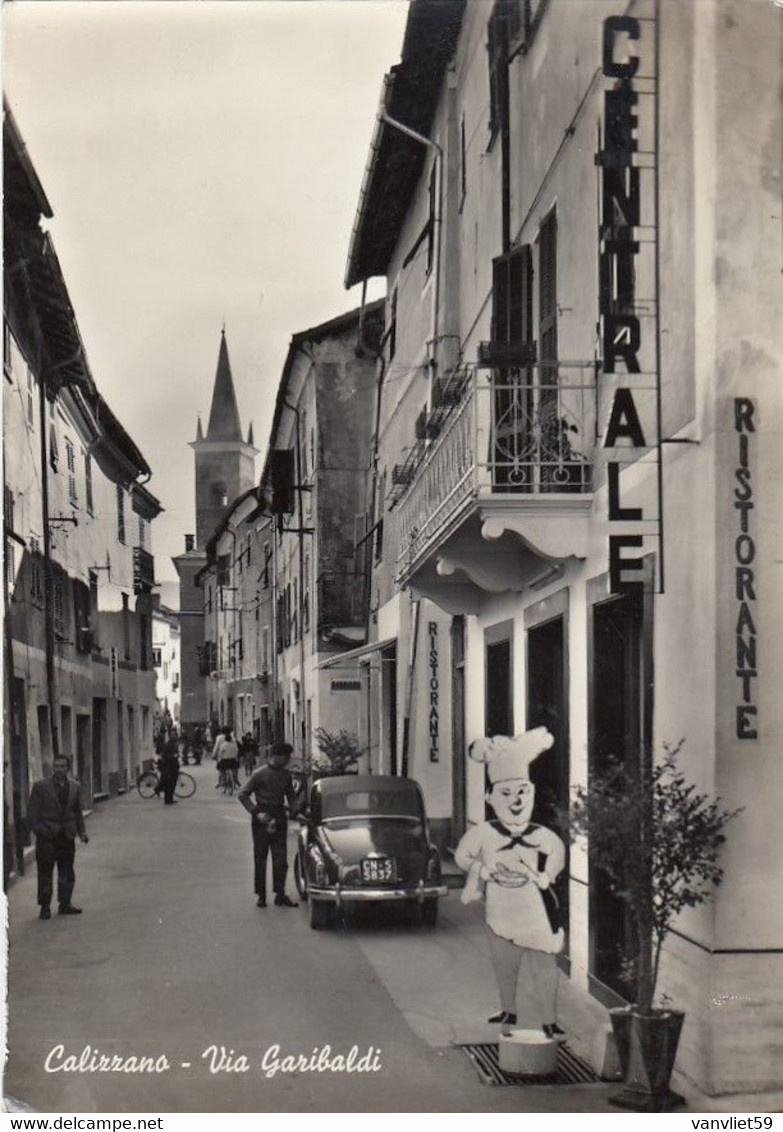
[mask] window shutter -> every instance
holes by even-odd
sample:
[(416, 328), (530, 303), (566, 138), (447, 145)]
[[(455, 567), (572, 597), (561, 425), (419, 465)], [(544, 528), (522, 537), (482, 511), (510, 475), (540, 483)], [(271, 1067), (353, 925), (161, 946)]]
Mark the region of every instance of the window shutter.
[(492, 340), (496, 342), (508, 342), (508, 258), (504, 256), (493, 259), (493, 303), (492, 326)]
[(532, 290), (533, 278), (531, 246), (526, 244), (512, 250), (506, 255), (493, 259), (493, 307), (492, 340), (499, 343), (524, 342), (532, 341)]

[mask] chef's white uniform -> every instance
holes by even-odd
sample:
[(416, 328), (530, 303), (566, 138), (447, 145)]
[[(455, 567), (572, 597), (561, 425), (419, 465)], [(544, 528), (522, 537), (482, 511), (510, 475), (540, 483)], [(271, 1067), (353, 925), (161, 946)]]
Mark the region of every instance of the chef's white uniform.
[[(521, 832), (508, 830), (497, 821), (488, 821), (476, 825), (463, 836), (455, 852), (455, 860), (458, 866), (467, 872), (475, 862), (479, 862), (490, 872), (505, 868), (516, 873), (523, 872), (519, 863), (527, 866), (533, 873), (545, 873), (551, 886), (563, 869), (565, 861), (565, 848), (559, 837), (548, 828), (531, 823)], [(487, 880), (485, 913), (487, 926), (494, 934), (521, 947), (557, 955), (564, 946), (564, 930), (558, 923), (553, 927), (555, 896), (550, 886), (546, 896), (532, 878), (520, 887), (506, 886), (491, 879)]]

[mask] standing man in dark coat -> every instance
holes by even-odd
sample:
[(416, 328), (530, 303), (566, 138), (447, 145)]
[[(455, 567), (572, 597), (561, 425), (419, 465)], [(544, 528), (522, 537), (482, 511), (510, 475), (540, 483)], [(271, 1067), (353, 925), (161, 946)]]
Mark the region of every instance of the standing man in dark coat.
[[(238, 800), (251, 815), (254, 852), (255, 886), (258, 907), (266, 907), (266, 879), (268, 854), (271, 848), (275, 906), (297, 907), (285, 892), (287, 869), (287, 816), (285, 802), (288, 801), (288, 813), (295, 814), (297, 794), (287, 765), (293, 750), (290, 744), (277, 742), (271, 745), (266, 765), (254, 772), (238, 793)], [(255, 805), (251, 799), (255, 794)]]
[(178, 778), (180, 767), (178, 755), (178, 744), (176, 733), (172, 733), (165, 744), (163, 752), (159, 760), (160, 774), (159, 791), (163, 792), (166, 805), (176, 804), (174, 793)]
[(50, 905), (53, 893), (53, 873), (56, 864), (58, 872), (58, 902), (60, 915), (76, 915), (83, 911), (71, 903), (75, 880), (74, 864), (76, 835), (85, 844), (89, 841), (84, 822), (80, 784), (69, 776), (71, 761), (68, 756), (60, 755), (54, 759), (52, 778), (36, 781), (32, 788), (27, 811), (28, 823), (36, 838), (36, 857), (38, 876), (38, 902), (40, 906), (40, 919), (51, 919)]

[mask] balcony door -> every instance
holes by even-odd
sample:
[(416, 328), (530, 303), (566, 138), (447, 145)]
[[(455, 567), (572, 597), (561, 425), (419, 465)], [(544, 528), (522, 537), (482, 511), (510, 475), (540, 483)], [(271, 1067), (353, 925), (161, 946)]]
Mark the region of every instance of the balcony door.
[(492, 338), (489, 361), (493, 364), (492, 387), (492, 431), (489, 456), (492, 469), (492, 485), (495, 492), (526, 492), (532, 489), (535, 460), (535, 438), (532, 426), (534, 406), (531, 369), (512, 364), (533, 348), (532, 319), (533, 270), (530, 245), (523, 245), (493, 260), (493, 299)]

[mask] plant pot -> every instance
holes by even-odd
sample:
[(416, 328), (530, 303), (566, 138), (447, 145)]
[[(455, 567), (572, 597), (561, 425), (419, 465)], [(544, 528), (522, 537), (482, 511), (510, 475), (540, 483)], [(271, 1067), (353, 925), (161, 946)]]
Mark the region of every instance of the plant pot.
[(609, 1011), (624, 1079), (624, 1086), (621, 1092), (610, 1097), (610, 1103), (617, 1107), (646, 1112), (666, 1112), (685, 1101), (669, 1087), (684, 1019), (683, 1011), (659, 1011), (644, 1015), (629, 1007)]

